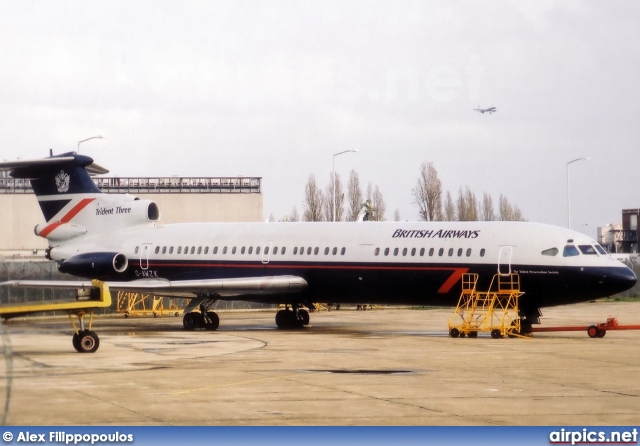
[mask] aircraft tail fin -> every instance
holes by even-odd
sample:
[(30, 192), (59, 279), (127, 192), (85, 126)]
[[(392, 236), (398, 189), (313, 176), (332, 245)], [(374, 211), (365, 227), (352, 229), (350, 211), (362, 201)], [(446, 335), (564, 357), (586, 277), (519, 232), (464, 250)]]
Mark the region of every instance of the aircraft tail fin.
[(70, 203), (80, 201), (90, 195), (101, 193), (91, 178), (90, 173), (108, 173), (107, 169), (93, 163), (93, 159), (87, 156), (79, 155), (74, 152), (70, 152), (58, 155), (42, 159), (9, 161), (0, 162), (0, 170), (8, 170), (12, 178), (29, 179), (39, 203), (43, 214), (47, 222), (61, 218), (60, 214)]
[(94, 163), (92, 158), (71, 152), (42, 159), (10, 161), (0, 162), (0, 170), (9, 171), (13, 178), (29, 179), (34, 191), (46, 222), (37, 225), (34, 230), (35, 234), (48, 239), (50, 243), (55, 244), (89, 233), (112, 231), (124, 227), (158, 221), (160, 213), (156, 204), (149, 200), (141, 200), (127, 194), (103, 194), (91, 178), (91, 174), (103, 174), (109, 171)]

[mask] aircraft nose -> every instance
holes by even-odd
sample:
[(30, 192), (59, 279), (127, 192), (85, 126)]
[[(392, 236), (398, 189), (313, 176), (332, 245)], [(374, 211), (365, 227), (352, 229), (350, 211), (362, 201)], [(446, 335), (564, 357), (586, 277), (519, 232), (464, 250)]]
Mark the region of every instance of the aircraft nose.
[(608, 275), (613, 284), (614, 283), (620, 288), (619, 292), (625, 291), (633, 287), (637, 282), (637, 277), (633, 270), (627, 267), (622, 268), (616, 268), (615, 273)]

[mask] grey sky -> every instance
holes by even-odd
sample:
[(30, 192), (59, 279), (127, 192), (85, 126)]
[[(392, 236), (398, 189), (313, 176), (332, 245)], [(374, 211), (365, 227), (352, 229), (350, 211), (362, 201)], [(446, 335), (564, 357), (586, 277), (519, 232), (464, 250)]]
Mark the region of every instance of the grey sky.
[[(113, 175), (252, 175), (263, 176), (265, 217), (287, 215), (295, 204), (302, 214), (303, 188), (312, 172), (324, 189), (328, 185), (333, 153), (352, 148), (360, 152), (336, 157), (336, 169), (344, 179), (355, 168), (362, 182), (380, 185), (391, 218), (396, 207), (403, 219), (417, 220), (418, 211), (411, 197), (421, 161), (433, 161), (446, 188), (456, 197), (459, 187), (469, 186), (480, 198), (485, 190), (496, 199), (501, 192), (522, 210), (528, 220), (566, 226), (566, 161), (587, 156), (592, 160), (571, 164), (572, 227), (594, 236), (596, 226), (620, 221), (620, 209), (640, 207), (637, 169), (640, 161), (640, 26), (640, 5), (636, 2), (497, 2), (220, 1), (32, 2), (1, 2), (0, 16), (0, 157), (6, 159), (44, 157), (52, 147), (56, 153), (76, 149), (78, 140), (102, 133), (107, 139), (82, 143), (80, 150), (111, 170)], [(471, 110), (479, 105), (499, 107), (496, 114), (485, 116)]]

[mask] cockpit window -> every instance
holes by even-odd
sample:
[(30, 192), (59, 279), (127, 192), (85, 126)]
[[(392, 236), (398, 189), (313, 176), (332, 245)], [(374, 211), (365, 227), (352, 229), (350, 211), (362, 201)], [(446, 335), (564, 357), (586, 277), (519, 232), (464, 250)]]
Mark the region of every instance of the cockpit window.
[(559, 252), (558, 248), (553, 247), (555, 248), (550, 248), (542, 251), (541, 254), (543, 255), (550, 256), (554, 256), (558, 254)]
[(598, 244), (596, 244), (595, 247), (598, 252), (602, 255), (606, 255), (607, 254), (605, 250)]
[(595, 248), (591, 245), (579, 245), (580, 250), (583, 254), (588, 255), (597, 255)]
[(564, 257), (577, 256), (579, 255), (579, 252), (577, 248), (573, 245), (567, 245), (564, 247), (563, 254)]

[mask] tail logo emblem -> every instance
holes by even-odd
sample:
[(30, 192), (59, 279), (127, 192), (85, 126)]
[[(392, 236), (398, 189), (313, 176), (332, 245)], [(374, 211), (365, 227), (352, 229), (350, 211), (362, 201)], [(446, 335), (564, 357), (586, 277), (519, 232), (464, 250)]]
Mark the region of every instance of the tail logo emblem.
[(59, 174), (55, 177), (56, 186), (59, 193), (65, 193), (69, 190), (70, 182), (70, 175), (66, 174), (62, 169)]

